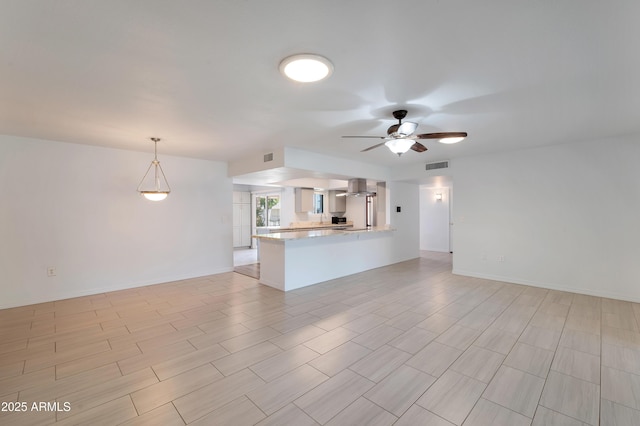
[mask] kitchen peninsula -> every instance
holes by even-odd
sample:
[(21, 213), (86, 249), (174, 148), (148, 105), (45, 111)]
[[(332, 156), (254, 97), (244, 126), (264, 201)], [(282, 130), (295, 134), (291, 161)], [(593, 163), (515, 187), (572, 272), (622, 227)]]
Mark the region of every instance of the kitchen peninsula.
[(349, 221), (350, 222), (336, 223), (308, 222), (301, 222), (291, 223), (289, 227), (279, 226), (271, 226), (255, 227), (256, 234), (260, 235), (264, 234), (289, 232), (298, 231), (323, 230), (328, 229), (344, 229), (353, 227), (353, 222)]
[(387, 265), (393, 263), (391, 254), (394, 229), (385, 226), (359, 229), (349, 228), (343, 230), (329, 229), (320, 229), (255, 235), (259, 240), (260, 274), (260, 283), (285, 291), (291, 290)]

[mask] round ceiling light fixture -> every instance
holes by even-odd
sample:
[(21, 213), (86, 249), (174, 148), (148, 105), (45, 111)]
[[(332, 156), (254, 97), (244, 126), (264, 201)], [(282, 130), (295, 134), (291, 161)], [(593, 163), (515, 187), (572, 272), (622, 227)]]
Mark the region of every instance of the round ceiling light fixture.
[(322, 56), (314, 54), (296, 54), (283, 59), (280, 63), (279, 68), (282, 74), (294, 81), (306, 83), (319, 81), (327, 78), (333, 73), (333, 64), (326, 58)]

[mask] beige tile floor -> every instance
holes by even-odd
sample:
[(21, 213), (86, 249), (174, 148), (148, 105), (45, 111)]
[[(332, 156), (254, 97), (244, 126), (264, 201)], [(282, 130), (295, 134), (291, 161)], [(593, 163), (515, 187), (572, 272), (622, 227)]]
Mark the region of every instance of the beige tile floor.
[[(0, 311), (0, 425), (78, 424), (105, 425), (320, 425), (640, 425), (640, 304), (452, 275), (450, 254), (424, 252), (418, 259), (285, 293), (258, 284), (256, 280), (236, 272)], [(59, 410), (34, 410), (33, 402), (59, 403)]]

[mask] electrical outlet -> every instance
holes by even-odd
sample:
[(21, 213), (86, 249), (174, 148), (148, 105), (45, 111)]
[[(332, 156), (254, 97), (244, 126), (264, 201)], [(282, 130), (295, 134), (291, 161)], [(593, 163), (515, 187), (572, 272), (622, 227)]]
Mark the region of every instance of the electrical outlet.
[(504, 262), (505, 260), (505, 256), (503, 255), (498, 255), (497, 258), (498, 262)]
[(47, 268), (47, 276), (50, 277), (56, 276), (56, 268), (52, 266), (48, 267)]

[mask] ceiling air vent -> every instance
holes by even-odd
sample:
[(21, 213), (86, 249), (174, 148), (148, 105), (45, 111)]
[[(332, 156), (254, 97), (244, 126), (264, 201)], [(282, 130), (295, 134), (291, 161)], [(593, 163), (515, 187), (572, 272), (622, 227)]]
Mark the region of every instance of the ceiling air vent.
[(448, 161), (444, 161), (442, 162), (430, 163), (426, 164), (426, 170), (430, 170), (439, 169), (448, 168)]
[(269, 154), (264, 154), (264, 162), (268, 162), (273, 161), (273, 153), (267, 153)]

